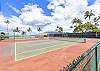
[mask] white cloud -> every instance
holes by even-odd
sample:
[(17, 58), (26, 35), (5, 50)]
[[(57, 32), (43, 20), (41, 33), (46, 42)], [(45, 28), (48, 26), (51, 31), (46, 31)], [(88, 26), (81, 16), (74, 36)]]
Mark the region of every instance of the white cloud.
[[(88, 10), (92, 10), (95, 15), (96, 16), (100, 15), (100, 3), (97, 3), (97, 2), (93, 5), (92, 5), (87, 8)], [(98, 24), (100, 25), (100, 20), (99, 18)], [(99, 1), (98, 0), (98, 2), (99, 2)], [(99, 27), (100, 29), (100, 26)]]
[[(50, 23), (50, 21), (52, 21), (51, 17), (50, 16), (47, 16), (43, 14), (45, 12), (42, 10), (43, 9), (38, 7), (38, 5), (25, 5), (24, 8), (21, 9), (21, 15), (18, 17), (23, 20), (22, 20), (24, 24), (27, 24), (33, 26), (34, 28), (37, 29), (39, 26), (42, 26), (42, 29), (43, 27), (46, 26), (47, 23)], [(45, 25), (43, 26), (43, 25)]]
[(46, 23), (50, 23), (51, 18), (49, 16), (45, 16), (43, 13), (45, 12), (41, 9), (43, 8), (38, 8), (38, 6), (37, 5), (33, 5), (29, 4), (27, 5), (26, 5), (22, 8), (20, 13), (21, 15), (19, 17), (11, 15), (12, 16), (6, 19), (5, 18), (7, 17), (2, 16), (4, 15), (0, 16), (0, 17), (2, 20), (0, 21), (3, 21), (1, 25), (0, 23), (0, 26), (4, 27), (2, 28), (6, 30), (7, 26), (5, 27), (3, 26), (7, 25), (3, 22), (8, 19), (9, 19), (10, 22), (9, 27), (9, 31), (10, 31), (16, 28), (16, 27), (20, 27), (18, 28), (25, 31), (27, 31), (27, 30), (30, 26), (34, 33), (35, 33), (39, 32), (37, 30), (38, 27), (42, 27), (42, 28), (47, 25), (49, 25)]
[(1, 13), (0, 16), (0, 32), (2, 30), (6, 30), (6, 24), (3, 22), (8, 18), (4, 17)]
[[(51, 14), (53, 15), (52, 19), (54, 20), (55, 24), (63, 27), (65, 31), (69, 31), (68, 29), (70, 29), (69, 27), (72, 25), (71, 20), (75, 17), (82, 17), (82, 12), (86, 9), (88, 4), (86, 0), (53, 0), (53, 2), (52, 0), (48, 6), (49, 9), (53, 9), (54, 12)], [(65, 7), (60, 6), (62, 3)], [(70, 31), (71, 32), (71, 30)]]
[(100, 3), (100, 0), (96, 0), (95, 3), (95, 4)]
[(100, 14), (100, 3), (98, 3), (93, 5), (92, 5), (86, 8), (89, 10), (91, 10), (96, 14)]
[(2, 15), (0, 15), (0, 30), (7, 32), (7, 24), (3, 22), (9, 19), (10, 22), (8, 26), (8, 30), (12, 33), (13, 29), (16, 29), (14, 28), (19, 27), (20, 30), (28, 32), (27, 31), (27, 29), (30, 27), (31, 28), (33, 33), (38, 33), (35, 31), (37, 30), (32, 27), (33, 26), (22, 24), (21, 20), (17, 17), (16, 16), (12, 16), (8, 18), (7, 18)]

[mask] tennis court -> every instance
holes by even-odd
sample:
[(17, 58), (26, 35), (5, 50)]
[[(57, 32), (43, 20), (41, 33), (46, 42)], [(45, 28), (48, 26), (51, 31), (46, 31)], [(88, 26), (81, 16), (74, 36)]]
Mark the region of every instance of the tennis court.
[(66, 46), (70, 46), (75, 44), (78, 43), (84, 42), (84, 38), (51, 38), (47, 39), (40, 39), (36, 40), (32, 39), (34, 40), (27, 39), (31, 41), (24, 41), (20, 42), (20, 41), (15, 42), (15, 61), (21, 60), (24, 59), (38, 55), (40, 55), (40, 54), (52, 51), (63, 48)]
[[(2, 50), (0, 57), (2, 56), (3, 57), (2, 55), (5, 55), (9, 57), (3, 58), (1, 58), (0, 62), (1, 66), (0, 67), (0, 71), (7, 71), (9, 68), (9, 71), (21, 71), (19, 70), (28, 71), (57, 71), (64, 70), (65, 67), (71, 63), (72, 63), (73, 60), (80, 56), (86, 51), (92, 47), (90, 46), (93, 46), (97, 41), (97, 39), (88, 39), (87, 38), (86, 43), (81, 43), (80, 39), (74, 38), (61, 40), (58, 39), (58, 41), (56, 37), (56, 39), (51, 38), (53, 39), (46, 39), (30, 38), (32, 39), (28, 38), (24, 39), (25, 38), (21, 39), (15, 40), (16, 41), (17, 49), (19, 49), (19, 50), (15, 50), (17, 51), (16, 53), (16, 57), (17, 57), (16, 61), (13, 59), (15, 59), (13, 54), (13, 50), (12, 50), (12, 54), (11, 55), (11, 51), (8, 50), (12, 49), (14, 49), (13, 46), (14, 41), (12, 40), (7, 41), (7, 40), (1, 42), (0, 45), (1, 46), (2, 46), (1, 50)], [(46, 50), (42, 52), (38, 51), (38, 53), (39, 54), (35, 54), (34, 51), (35, 50), (36, 52), (36, 49), (38, 50), (37, 48), (39, 48), (41, 50), (41, 48), (45, 48), (43, 49), (42, 50), (43, 50), (47, 47), (49, 46), (49, 48), (53, 48), (51, 47), (55, 48), (53, 49)], [(79, 65), (79, 68), (77, 66), (77, 70), (76, 71), (78, 70), (83, 71), (81, 70), (80, 69), (80, 67), (84, 67)], [(84, 68), (86, 69), (88, 67), (89, 69), (88, 65)], [(45, 45), (40, 47), (38, 47), (38, 46), (41, 45)], [(35, 48), (31, 47), (32, 46), (36, 46), (36, 48)], [(86, 62), (82, 61), (83, 64), (82, 65)], [(94, 70), (92, 65), (91, 66), (93, 70), (92, 71)], [(28, 45), (32, 45), (30, 46), (29, 47), (28, 46)], [(19, 57), (21, 58), (18, 59), (18, 57)], [(71, 39), (72, 39), (74, 40), (72, 41)], [(55, 47), (52, 46), (55, 45)], [(22, 48), (21, 51), (20, 48), (21, 48)], [(33, 51), (31, 52), (31, 49)], [(93, 63), (92, 63), (90, 64), (95, 64)], [(58, 43), (60, 44), (55, 44)], [(19, 47), (22, 46), (24, 47)], [(32, 53), (33, 53), (34, 54), (30, 54)], [(93, 59), (92, 62), (94, 61)], [(57, 45), (57, 49), (56, 47)], [(90, 62), (91, 62), (90, 60), (89, 64)], [(49, 45), (46, 45), (47, 44)], [(46, 53), (47, 52), (49, 53)]]

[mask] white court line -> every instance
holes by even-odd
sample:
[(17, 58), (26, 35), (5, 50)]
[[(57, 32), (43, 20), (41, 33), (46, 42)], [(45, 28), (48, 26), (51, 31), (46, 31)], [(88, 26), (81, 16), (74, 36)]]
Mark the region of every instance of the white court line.
[(33, 42), (39, 43), (37, 42), (41, 43), (39, 42), (43, 43), (47, 42), (51, 42), (51, 40), (34, 40), (36, 41), (32, 41), (22, 42), (16, 42), (19, 43), (28, 43), (32, 42), (35, 43)]
[[(54, 50), (57, 50), (65, 47), (65, 44), (67, 45), (66, 43), (60, 45), (54, 45), (54, 46), (51, 46), (51, 47), (54, 47), (54, 46), (61, 46), (61, 45), (64, 45), (64, 46), (63, 46), (59, 48), (60, 47), (43, 52), (40, 53), (35, 55), (29, 56), (28, 57), (25, 57), (20, 59), (16, 59), (15, 61), (23, 60), (23, 59), (26, 59), (34, 56), (40, 55), (44, 53), (47, 53), (47, 52), (54, 51)], [(36, 51), (36, 50), (31, 50), (31, 51), (25, 51), (26, 52), (19, 53), (15, 55), (19, 55), (25, 53)], [(37, 49), (37, 50), (46, 49), (46, 48), (50, 48), (50, 47), (45, 47), (45, 48)], [(66, 46), (66, 47), (68, 47), (73, 45), (68, 45), (68, 46)], [(74, 44), (73, 44), (74, 45)]]
[[(58, 41), (56, 40), (54, 41), (49, 41), (45, 42), (43, 41), (44, 42), (37, 44), (37, 43), (33, 44), (35, 45), (47, 44), (51, 44)], [(15, 42), (19, 44), (24, 43), (24, 44), (28, 42), (23, 42), (19, 43), (21, 42)], [(33, 45), (32, 43), (31, 46), (32, 45)], [(62, 42), (62, 41), (61, 40), (61, 42)], [(29, 43), (30, 43), (30, 42), (29, 41)], [(51, 42), (52, 42), (53, 43), (51, 43)], [(28, 45), (28, 47), (29, 47), (29, 46)], [(33, 47), (34, 46), (32, 46), (32, 47)], [(20, 46), (20, 48), (21, 48), (21, 47)]]

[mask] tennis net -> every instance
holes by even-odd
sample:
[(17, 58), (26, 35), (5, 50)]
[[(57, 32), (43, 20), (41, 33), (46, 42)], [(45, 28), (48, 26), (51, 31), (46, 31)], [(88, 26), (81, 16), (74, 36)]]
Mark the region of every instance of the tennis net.
[(76, 38), (72, 37), (49, 37), (49, 40), (57, 40), (62, 41), (75, 42), (86, 42), (86, 38), (80, 38), (76, 37), (78, 38), (74, 37)]

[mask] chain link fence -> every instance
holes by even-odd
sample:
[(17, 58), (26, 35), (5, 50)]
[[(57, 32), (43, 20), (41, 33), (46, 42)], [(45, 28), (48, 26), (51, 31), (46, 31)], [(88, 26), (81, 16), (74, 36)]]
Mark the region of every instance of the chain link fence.
[(62, 70), (59, 71), (99, 71), (98, 68), (98, 62), (99, 64), (98, 59), (98, 49), (100, 49), (100, 42), (97, 42), (94, 46), (89, 49), (80, 56), (73, 60), (70, 64), (65, 67), (64, 66)]

